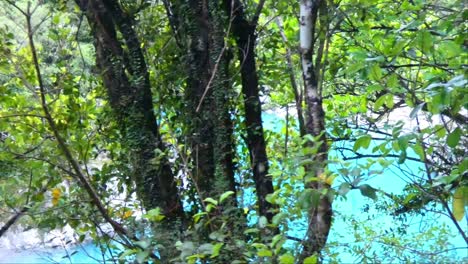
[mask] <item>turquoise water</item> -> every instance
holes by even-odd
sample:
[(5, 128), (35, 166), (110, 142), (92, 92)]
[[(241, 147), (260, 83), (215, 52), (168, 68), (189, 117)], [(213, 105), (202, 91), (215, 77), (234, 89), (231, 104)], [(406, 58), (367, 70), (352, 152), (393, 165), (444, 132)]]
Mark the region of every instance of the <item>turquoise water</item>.
[(65, 248), (42, 248), (18, 250), (10, 250), (0, 249), (0, 263), (35, 263), (33, 264), (42, 263), (85, 263), (89, 264), (100, 263), (104, 263), (104, 259), (108, 260), (111, 255), (107, 254), (103, 256), (99, 248), (92, 244), (85, 244), (81, 245)]
[[(16, 251), (0, 249), (0, 263), (102, 263), (111, 256), (107, 254), (103, 256), (100, 249), (91, 244), (86, 244), (81, 246), (76, 246), (68, 248), (54, 248), (31, 250), (22, 250)], [(385, 228), (395, 226), (395, 221), (392, 216), (384, 215), (378, 215), (373, 207), (374, 201), (362, 195), (359, 190), (351, 190), (346, 196), (346, 200), (337, 199), (333, 205), (335, 211), (339, 212), (340, 216), (351, 216), (356, 219), (364, 221), (372, 215), (372, 219), (368, 219), (372, 226)], [(381, 174), (373, 177), (364, 182), (375, 188), (390, 193), (398, 194), (402, 192), (403, 188), (406, 184), (404, 177), (398, 169), (392, 167)], [(328, 241), (353, 244), (355, 240), (354, 235), (349, 225), (344, 219), (344, 217), (336, 217), (333, 224)], [(278, 132), (283, 128), (284, 122), (279, 121), (277, 116), (273, 114), (263, 114), (264, 124), (266, 129)], [(299, 238), (303, 237), (306, 226), (304, 220), (300, 220), (290, 223), (288, 235)], [(411, 225), (407, 228), (408, 233), (418, 235), (421, 226), (417, 224), (422, 222), (430, 217), (426, 216), (415, 216), (410, 221)], [(404, 168), (417, 174), (421, 167), (421, 163), (406, 160)], [(341, 261), (347, 263), (359, 262), (354, 255), (344, 252), (339, 252)], [(466, 247), (464, 240), (460, 235), (456, 235), (449, 240), (453, 245), (461, 247)], [(244, 202), (254, 202), (253, 194), (246, 191), (243, 198)], [(453, 226), (448, 217), (439, 217), (439, 225), (445, 224)], [(462, 249), (452, 252), (461, 257), (466, 257), (466, 249)], [(250, 218), (251, 225), (256, 222), (256, 216)], [(294, 243), (290, 240), (286, 246), (295, 247)], [(459, 225), (467, 227), (466, 218)], [(354, 160), (355, 166), (358, 166), (363, 161)], [(337, 170), (335, 165), (331, 165), (330, 170)], [(336, 156), (337, 153), (330, 153), (331, 156)], [(377, 247), (377, 251), (386, 249)], [(379, 170), (378, 166), (370, 169)], [(362, 212), (366, 207), (367, 213)], [(341, 184), (338, 179), (336, 185)], [(411, 156), (413, 153), (407, 153)]]
[[(371, 199), (362, 195), (360, 190), (351, 190), (346, 195), (346, 199), (336, 199), (333, 203), (333, 207), (334, 211), (340, 214), (340, 217), (334, 217), (333, 224), (329, 235), (328, 242), (335, 242), (352, 245), (356, 241), (353, 230), (351, 230), (350, 224), (344, 219), (351, 217), (356, 220), (366, 222), (375, 229), (382, 230), (397, 229), (399, 223), (390, 215), (384, 215), (378, 212), (375, 208), (375, 202)], [(382, 171), (382, 166), (375, 164), (366, 170), (362, 170), (361, 173), (367, 173), (367, 171), (381, 171), (383, 172), (370, 177), (365, 177), (365, 180), (359, 184), (368, 184), (374, 188), (389, 194), (401, 194), (408, 181), (407, 175), (412, 174), (418, 176), (425, 177), (423, 172), (424, 166), (422, 163), (407, 159), (401, 166), (397, 164), (397, 158), (387, 158), (388, 161), (394, 160), (391, 166)], [(439, 226), (448, 226), (452, 230), (454, 235), (448, 241), (453, 247), (458, 249), (450, 251), (447, 255), (458, 258), (467, 258), (468, 254), (465, 241), (455, 228), (454, 224), (447, 216), (434, 213), (427, 213), (423, 215), (410, 216), (406, 224), (408, 225), (405, 229), (408, 236), (417, 237), (422, 232), (424, 223), (432, 222)], [(284, 127), (285, 121), (279, 121), (277, 116), (273, 114), (264, 114), (263, 117), (266, 128), (278, 132)], [(287, 234), (291, 236), (301, 238), (304, 236), (306, 228), (304, 218), (303, 220), (294, 222), (289, 226), (295, 226)], [(339, 255), (340, 261), (344, 263), (360, 263), (359, 258), (344, 251), (337, 247)], [(361, 165), (366, 165), (366, 159), (358, 159), (349, 161), (351, 165), (357, 168)], [(352, 148), (353, 142), (340, 141), (339, 143), (334, 143), (336, 147), (345, 147)], [(467, 218), (465, 217), (459, 224), (467, 233), (468, 227)], [(377, 253), (386, 251), (384, 246), (373, 246)], [(363, 154), (372, 154), (371, 151), (375, 144), (370, 146), (367, 150), (359, 150)], [(328, 166), (331, 171), (338, 171), (339, 166), (333, 163)], [(337, 151), (330, 151), (329, 157), (341, 157)], [(333, 187), (337, 187), (344, 181), (338, 177), (335, 182)], [(411, 150), (407, 151), (408, 157), (417, 157), (417, 155)], [(418, 248), (415, 250), (424, 250), (429, 251), (429, 248)], [(439, 205), (438, 210), (444, 211)], [(384, 199), (381, 194), (378, 199)], [(447, 262), (453, 262), (448, 257)], [(289, 241), (291, 245), (295, 244), (291, 241)], [(401, 169), (405, 171), (404, 175)]]

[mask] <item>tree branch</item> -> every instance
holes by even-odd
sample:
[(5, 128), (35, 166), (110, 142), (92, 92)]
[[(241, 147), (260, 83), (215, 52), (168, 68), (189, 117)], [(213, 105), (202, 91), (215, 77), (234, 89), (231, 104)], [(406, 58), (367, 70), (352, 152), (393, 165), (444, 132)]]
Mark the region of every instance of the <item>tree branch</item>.
[(250, 24), (252, 25), (250, 26), (256, 27), (258, 23), (259, 18), (262, 10), (265, 3), (265, 0), (260, 0), (258, 4), (254, 15)]
[(93, 203), (104, 218), (122, 238), (130, 236), (129, 235), (128, 231), (120, 224), (111, 218), (96, 192), (81, 170), (80, 166), (73, 156), (65, 141), (60, 134), (48, 107), (45, 95), (45, 87), (43, 81), (33, 37), (33, 33), (32, 29), (31, 20), (30, 3), (28, 3), (28, 9), (25, 14), (26, 18), (28, 34), (29, 44), (31, 50), (33, 62), (38, 83), (39, 83), (39, 88), (41, 104), (46, 120), (56, 139), (60, 149), (64, 152), (65, 157), (72, 167), (75, 172), (75, 178), (84, 188), (90, 197)]
[[(341, 155), (343, 156), (343, 160), (352, 160), (364, 158), (380, 158), (384, 157), (395, 158), (400, 158), (400, 156), (399, 155), (391, 154), (385, 154), (387, 155), (381, 154), (362, 154), (357, 152), (350, 148), (342, 147), (338, 148), (336, 148), (336, 150), (345, 151), (350, 151), (354, 153), (356, 155), (352, 157), (349, 157), (345, 156), (342, 152)], [(422, 163), (426, 163), (425, 162), (418, 158), (408, 157), (405, 158), (408, 160), (410, 160)]]

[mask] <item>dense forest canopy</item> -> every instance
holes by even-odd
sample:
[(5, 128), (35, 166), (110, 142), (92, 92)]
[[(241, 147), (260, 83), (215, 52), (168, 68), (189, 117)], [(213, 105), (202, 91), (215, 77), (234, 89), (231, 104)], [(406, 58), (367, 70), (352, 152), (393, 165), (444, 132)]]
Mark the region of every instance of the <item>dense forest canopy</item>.
[[(466, 2), (459, 0), (397, 0), (393, 1), (359, 0), (242, 1), (160, 0), (52, 0), (30, 1), (0, 0), (0, 238), (20, 225), (46, 231), (69, 226), (76, 232), (76, 243), (95, 243), (102, 251), (101, 262), (202, 263), (252, 263), (429, 262), (433, 263), (466, 261), (468, 246), (468, 185), (467, 126), (468, 120)], [(386, 226), (377, 224), (381, 216)]]

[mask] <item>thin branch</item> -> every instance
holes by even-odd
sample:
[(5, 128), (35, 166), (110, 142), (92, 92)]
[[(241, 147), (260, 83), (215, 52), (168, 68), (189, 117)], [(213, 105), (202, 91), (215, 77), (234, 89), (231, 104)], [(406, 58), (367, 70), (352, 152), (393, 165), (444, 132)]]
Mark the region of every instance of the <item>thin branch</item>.
[(250, 26), (256, 27), (258, 23), (259, 18), (262, 11), (263, 7), (265, 3), (265, 0), (260, 0), (258, 4), (254, 15), (250, 24), (252, 25)]
[[(62, 150), (67, 160), (70, 164), (75, 172), (75, 177), (84, 188), (90, 197), (93, 203), (106, 221), (111, 225), (116, 232), (122, 236), (122, 238), (129, 237), (128, 231), (119, 223), (112, 219), (104, 205), (101, 201), (96, 192), (81, 170), (80, 166), (73, 156), (65, 141), (60, 134), (48, 107), (45, 94), (46, 94), (38, 59), (33, 37), (30, 8), (30, 3), (28, 3), (28, 9), (26, 16), (29, 44), (32, 54), (32, 58), (39, 87), (41, 104), (46, 120), (56, 139), (60, 149)], [(128, 246), (132, 246), (129, 242)]]
[[(466, 244), (468, 245), (468, 237), (465, 233), (464, 231), (459, 224), (453, 213), (451, 209), (448, 205), (445, 198), (442, 196), (440, 192), (436, 192), (436, 194), (449, 215), (449, 217), (462, 237), (464, 238)], [(432, 183), (431, 171), (430, 170), (429, 165), (426, 161), (424, 164), (425, 171), (429, 182)], [(421, 144), (422, 146), (423, 155), (425, 160), (427, 160), (427, 153), (426, 148), (424, 144)], [(416, 115), (417, 128), (419, 133), (421, 134), (421, 130), (419, 120), (419, 119)]]
[(25, 206), (18, 212), (7, 221), (0, 229), (0, 237), (2, 237), (15, 222), (25, 213), (29, 210), (29, 207)]
[[(343, 160), (352, 160), (364, 158), (379, 158), (386, 157), (393, 158), (397, 158), (401, 157), (399, 155), (391, 154), (385, 154), (387, 155), (381, 154), (362, 154), (357, 152), (350, 148), (342, 147), (340, 147), (335, 149), (341, 151), (339, 152), (346, 151), (350, 151), (354, 153), (356, 155), (352, 157), (349, 157), (345, 156), (342, 152), (341, 155), (343, 156)], [(418, 158), (408, 157), (405, 158), (408, 160), (410, 160), (422, 163), (424, 163), (426, 162)]]
[(0, 119), (6, 118), (23, 117), (35, 117), (43, 119), (47, 117), (44, 116), (35, 114), (8, 114), (10, 115), (6, 115), (0, 116)]
[[(450, 65), (446, 64), (428, 63), (408, 63), (410, 64), (388, 65), (382, 65), (379, 67), (384, 68), (394, 69), (399, 68), (406, 68), (421, 67), (421, 66), (437, 68), (446, 70), (447, 69), (443, 67), (447, 67)], [(461, 64), (460, 66), (461, 68), (465, 68), (468, 67), (468, 64)]]
[[(26, 213), (30, 209), (30, 205), (26, 204), (23, 208), (10, 218), (0, 229), (0, 237), (2, 237), (9, 229), (12, 225), (16, 223), (18, 219)], [(47, 190), (47, 186), (49, 185), (50, 181), (50, 179), (45, 186), (40, 189), (36, 194), (37, 195), (39, 195), (45, 193)], [(29, 199), (29, 193), (28, 195), (28, 201)]]
[(14, 3), (14, 1), (9, 0), (5, 0), (5, 1), (16, 9), (25, 16), (28, 16), (28, 14)]

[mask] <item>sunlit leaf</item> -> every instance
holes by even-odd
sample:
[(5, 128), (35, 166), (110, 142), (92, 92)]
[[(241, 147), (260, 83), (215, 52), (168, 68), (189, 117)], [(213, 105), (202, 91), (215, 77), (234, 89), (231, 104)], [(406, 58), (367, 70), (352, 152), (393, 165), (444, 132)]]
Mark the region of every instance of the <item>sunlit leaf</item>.
[(213, 258), (217, 258), (215, 257), (219, 256), (221, 250), (224, 244), (225, 243), (216, 243), (212, 248), (212, 252), (210, 257)]
[(468, 199), (468, 187), (465, 186), (457, 188), (453, 196), (452, 206), (453, 214), (455, 218), (457, 221), (461, 221), (463, 218), (465, 214), (465, 210), (466, 202)]
[(261, 257), (271, 257), (273, 254), (271, 250), (265, 249), (261, 249), (263, 250), (259, 250), (257, 253), (258, 256)]
[(206, 202), (214, 205), (218, 205), (218, 201), (217, 201), (214, 199), (210, 197), (206, 198), (205, 197), (204, 202)]
[(375, 81), (379, 81), (382, 77), (382, 71), (378, 64), (375, 64), (371, 66), (370, 71), (370, 79)]
[(354, 151), (356, 151), (360, 149), (361, 148), (367, 149), (369, 146), (372, 139), (373, 138), (369, 135), (365, 135), (360, 137), (355, 141), (353, 148)]
[(234, 194), (234, 192), (232, 191), (228, 191), (224, 193), (220, 196), (219, 201), (219, 203), (221, 203), (230, 196)]
[(314, 256), (310, 256), (304, 259), (303, 264), (316, 264), (318, 263), (318, 259), (316, 255), (312, 255)]
[(287, 253), (288, 254), (284, 254), (278, 257), (279, 264), (294, 264), (294, 258), (291, 254)]

